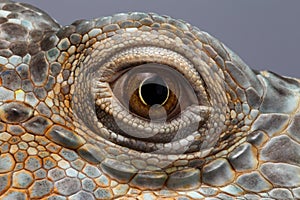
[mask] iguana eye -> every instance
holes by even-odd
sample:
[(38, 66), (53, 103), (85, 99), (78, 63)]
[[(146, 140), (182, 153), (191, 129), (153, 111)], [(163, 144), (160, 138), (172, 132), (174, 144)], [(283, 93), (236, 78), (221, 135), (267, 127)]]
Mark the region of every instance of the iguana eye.
[(179, 115), (182, 109), (184, 109), (189, 104), (198, 104), (196, 98), (186, 98), (192, 95), (193, 90), (189, 84), (181, 74), (175, 70), (170, 68), (170, 66), (153, 63), (149, 63), (131, 67), (124, 72), (115, 80), (110, 84), (114, 95), (121, 103), (127, 109), (134, 115), (148, 121), (153, 121), (160, 122), (169, 121)]
[[(198, 147), (194, 146), (194, 150), (190, 150), (186, 137), (194, 138), (199, 134), (198, 130), (206, 121), (209, 115), (209, 105), (208, 96), (204, 87), (194, 87), (193, 84), (201, 84), (201, 78), (198, 73), (194, 71), (189, 70), (193, 67), (190, 61), (183, 56), (177, 53), (167, 49), (155, 47), (139, 47), (122, 51), (105, 60), (99, 67), (99, 71), (100, 77), (95, 78), (93, 83), (96, 114), (99, 121), (110, 133), (103, 136), (115, 143), (125, 146), (130, 142), (130, 148), (145, 152), (159, 151), (159, 153), (175, 153), (178, 149), (182, 152), (189, 151), (195, 151)], [(173, 146), (174, 141), (179, 148), (165, 150), (166, 144)]]

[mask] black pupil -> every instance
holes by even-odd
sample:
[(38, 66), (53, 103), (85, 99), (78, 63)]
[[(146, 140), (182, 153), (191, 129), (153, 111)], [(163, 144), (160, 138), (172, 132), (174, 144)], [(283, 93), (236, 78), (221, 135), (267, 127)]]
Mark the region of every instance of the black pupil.
[(155, 77), (152, 77), (143, 82), (143, 84), (141, 87), (141, 92), (140, 90), (141, 96), (146, 104), (151, 106), (157, 104), (161, 105), (165, 102), (168, 97), (168, 89), (166, 84), (163, 79), (158, 76), (153, 76)]

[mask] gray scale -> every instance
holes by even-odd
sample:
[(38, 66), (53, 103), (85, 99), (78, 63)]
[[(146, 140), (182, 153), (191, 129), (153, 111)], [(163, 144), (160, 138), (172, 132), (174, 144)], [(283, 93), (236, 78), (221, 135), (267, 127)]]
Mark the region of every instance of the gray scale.
[(266, 163), (261, 166), (261, 168), (262, 174), (275, 185), (281, 187), (299, 187), (300, 185), (300, 167), (288, 164), (280, 163)]
[(94, 146), (89, 144), (85, 144), (77, 150), (78, 154), (84, 158), (86, 160), (91, 163), (98, 163), (104, 160), (105, 158), (105, 157), (102, 150), (94, 147)]
[(168, 188), (176, 190), (183, 188), (195, 188), (199, 187), (200, 171), (201, 170), (193, 169), (188, 169), (186, 170), (178, 171), (173, 173), (170, 175), (166, 184)]
[(277, 189), (274, 189), (269, 192), (271, 198), (272, 197), (276, 199), (293, 199), (293, 196), (291, 192), (287, 189), (275, 188)]
[(19, 172), (14, 174), (13, 179), (13, 180), (17, 180), (16, 181), (13, 185), (14, 185), (14, 187), (22, 189), (20, 188), (27, 188), (32, 184), (34, 179), (33, 180), (33, 176), (30, 172), (23, 170), (22, 170), (20, 171)]
[(79, 192), (69, 197), (70, 200), (83, 200), (81, 199), (90, 200), (94, 200), (94, 196), (92, 194), (82, 191)]
[(40, 198), (46, 195), (49, 195), (53, 189), (53, 183), (47, 180), (41, 180), (39, 181), (35, 181), (31, 187), (30, 190), (31, 190), (30, 197), (33, 198)]
[(45, 131), (46, 133), (47, 128), (49, 128), (52, 123), (49, 119), (46, 118), (41, 116), (37, 116), (32, 118), (25, 123), (23, 125), (26, 130), (30, 133), (37, 135), (44, 135)]
[(96, 186), (96, 185), (92, 179), (86, 178), (82, 180), (82, 186), (85, 191), (91, 192), (95, 190)]
[(239, 146), (229, 154), (229, 160), (230, 162), (233, 166), (236, 171), (241, 171), (254, 170), (257, 166), (258, 161), (257, 160), (257, 156), (256, 149), (249, 144), (250, 143), (246, 143)]
[[(299, 165), (300, 163), (300, 145), (289, 137), (284, 135), (280, 136), (279, 136), (272, 138), (262, 150), (261, 159), (265, 161), (269, 161), (287, 163), (295, 165)], [(277, 150), (281, 148), (280, 152)]]
[(66, 147), (73, 147), (74, 149), (81, 146), (84, 142), (84, 140), (79, 136), (75, 134), (71, 131), (61, 126), (53, 126), (45, 133), (46, 137), (47, 137), (57, 142), (62, 144)]
[(65, 178), (65, 174), (63, 170), (59, 168), (53, 168), (55, 169), (51, 169), (48, 173), (48, 178), (49, 176), (50, 180), (55, 181), (57, 181), (63, 178), (64, 176)]
[(300, 115), (298, 114), (297, 114), (292, 121), (292, 122), (288, 129), (288, 135), (295, 140), (299, 145), (300, 139), (300, 126), (299, 128), (300, 124)]
[(227, 160), (223, 159), (217, 159), (219, 160), (215, 160), (210, 163), (203, 168), (202, 177), (203, 182), (209, 185), (213, 185), (220, 186), (230, 183), (234, 180), (234, 172), (231, 167)]
[(73, 161), (77, 159), (78, 157), (78, 156), (75, 151), (74, 151), (67, 149), (62, 149), (60, 153), (61, 156), (65, 158), (65, 159), (69, 161)]
[(131, 185), (134, 186), (144, 187), (145, 188), (158, 189), (162, 188), (165, 183), (165, 182), (167, 179), (167, 175), (168, 174), (159, 172), (155, 173), (151, 172), (152, 173), (139, 173), (135, 175), (131, 182)]
[(236, 181), (238, 185), (248, 191), (253, 192), (257, 192), (255, 193), (266, 191), (272, 188), (272, 185), (260, 174), (255, 171), (253, 172), (244, 174), (238, 177), (237, 181)]
[(56, 188), (58, 193), (65, 196), (68, 196), (75, 193), (79, 191), (81, 187), (80, 181), (76, 178), (65, 178), (61, 180), (60, 180), (54, 184)]
[(135, 174), (137, 172), (135, 168), (129, 165), (119, 162), (117, 162), (113, 160), (106, 159), (101, 163), (101, 167), (104, 171), (105, 172), (111, 176), (115, 176), (122, 182), (127, 183)]

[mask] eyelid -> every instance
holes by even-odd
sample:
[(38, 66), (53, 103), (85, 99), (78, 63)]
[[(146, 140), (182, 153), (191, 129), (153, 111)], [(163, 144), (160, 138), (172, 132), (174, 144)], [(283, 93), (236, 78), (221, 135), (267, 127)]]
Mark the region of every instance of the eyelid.
[[(127, 46), (108, 52), (100, 59), (93, 59), (89, 61), (90, 68), (93, 73), (93, 80), (95, 87), (93, 88), (96, 111), (96, 116), (100, 127), (105, 127), (107, 131), (102, 137), (120, 146), (127, 146), (130, 142), (130, 148), (142, 152), (148, 152), (157, 151), (158, 155), (168, 153), (172, 154), (183, 153), (182, 150), (187, 150), (187, 153), (196, 152), (202, 145), (195, 144), (192, 149), (187, 149), (177, 142), (180, 140), (185, 140), (184, 137), (191, 139), (193, 133), (198, 132), (193, 140), (195, 142), (201, 143), (205, 136), (200, 134), (204, 131), (197, 130), (210, 120), (211, 106), (207, 89), (199, 72), (196, 68), (197, 64), (188, 59), (193, 55), (179, 49), (175, 50), (157, 46), (142, 46)], [(195, 101), (182, 101), (180, 105), (185, 105), (186, 109), (182, 109), (182, 116), (178, 116), (176, 113), (170, 117), (169, 121), (160, 125), (156, 122), (147, 123), (144, 119), (140, 119), (136, 116), (129, 112), (129, 109), (123, 106), (121, 102), (113, 95), (113, 90), (118, 88), (114, 83), (120, 76), (127, 76), (127, 72), (139, 65), (147, 63), (157, 63), (168, 66), (169, 69), (177, 72), (189, 84), (191, 95), (183, 95), (189, 98), (192, 94), (196, 95)], [(143, 139), (138, 136), (144, 134), (146, 138), (148, 133), (155, 133), (156, 136)], [(121, 121), (121, 127), (126, 127), (125, 132), (116, 125)], [(188, 88), (180, 87), (178, 91), (184, 91)], [(181, 152), (176, 152), (179, 146)], [(175, 145), (174, 149), (168, 147)], [(144, 147), (146, 146), (150, 148), (146, 150)], [(172, 82), (175, 78), (170, 78)], [(101, 84), (101, 88), (96, 87)], [(167, 149), (164, 148), (167, 144)]]
[(201, 104), (210, 105), (209, 102), (210, 97), (206, 90), (206, 87), (204, 82), (198, 71), (195, 68), (191, 61), (189, 60), (183, 55), (174, 51), (160, 47), (152, 46), (143, 46), (139, 47), (126, 48), (121, 50), (105, 60), (105, 62), (100, 66), (98, 66), (99, 72), (102, 76), (100, 76), (99, 80), (105, 82), (110, 82), (120, 76), (120, 73), (130, 69), (131, 67), (148, 63), (159, 63), (165, 65), (167, 65), (176, 70), (183, 75), (193, 88), (196, 93), (200, 93), (203, 95)]
[[(131, 148), (141, 151), (147, 151), (144, 149), (139, 149), (142, 143), (149, 143), (151, 151), (155, 149), (157, 146), (150, 145), (151, 141), (155, 144), (161, 143), (162, 144), (176, 141), (182, 139), (197, 130), (200, 124), (204, 124), (210, 112), (210, 107), (204, 105), (199, 102), (196, 96), (194, 96), (194, 102), (187, 98), (189, 93), (194, 94), (194, 90), (187, 79), (179, 72), (170, 66), (161, 67), (165, 74), (177, 74), (180, 78), (189, 88), (184, 88), (183, 84), (178, 83), (179, 86), (177, 90), (183, 93), (183, 97), (179, 99), (180, 101), (177, 105), (182, 106), (182, 111), (180, 108), (180, 115), (171, 113), (169, 121), (161, 123), (153, 121), (147, 121), (135, 115), (129, 111), (128, 103), (122, 103), (122, 96), (123, 88), (116, 79), (113, 84), (118, 93), (114, 94), (109, 82), (105, 82), (112, 95), (106, 96), (102, 93), (97, 94), (95, 100), (96, 106), (101, 107), (101, 111), (97, 113), (104, 113), (98, 118), (106, 128), (114, 133), (118, 133), (119, 137), (112, 139), (116, 142), (121, 145), (126, 145), (122, 143), (130, 138), (136, 140), (137, 146), (132, 146)], [(120, 79), (121, 83), (126, 82), (126, 78), (131, 77), (129, 73), (144, 72), (141, 66), (132, 66), (130, 70), (126, 69), (124, 73), (120, 72), (121, 76)], [(174, 82), (176, 76), (169, 75), (170, 82)], [(113, 118), (108, 120), (111, 123), (106, 123), (105, 117), (104, 111), (108, 117)], [(156, 67), (152, 68), (153, 72), (158, 71)], [(174, 150), (170, 149), (167, 153), (171, 153)], [(108, 137), (111, 138), (116, 134), (113, 134)], [(122, 121), (126, 117), (126, 122)], [(117, 98), (116, 96), (121, 96), (121, 98)], [(178, 84), (176, 80), (174, 84)], [(205, 93), (201, 94), (205, 97)], [(196, 113), (198, 109), (200, 113)], [(120, 141), (121, 135), (123, 139)], [(122, 127), (120, 130), (119, 126)]]
[[(133, 66), (141, 65), (147, 63), (158, 63), (170, 66), (177, 70), (183, 74), (186, 74), (186, 76), (192, 76), (191, 72), (195, 72), (194, 71), (192, 63), (180, 54), (171, 50), (165, 49), (160, 47), (148, 46), (142, 47), (136, 47), (128, 49), (125, 49), (115, 54), (111, 57), (105, 61), (104, 65), (101, 66), (101, 71), (107, 71), (113, 74), (118, 72), (123, 71)], [(193, 73), (194, 76), (197, 76), (196, 73)]]

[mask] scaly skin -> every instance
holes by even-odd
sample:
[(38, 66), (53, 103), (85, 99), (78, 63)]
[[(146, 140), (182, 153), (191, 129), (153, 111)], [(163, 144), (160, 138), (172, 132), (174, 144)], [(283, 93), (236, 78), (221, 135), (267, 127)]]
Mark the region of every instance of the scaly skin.
[[(273, 73), (252, 71), (229, 49), (210, 35), (182, 21), (153, 14), (135, 13), (121, 14), (89, 21), (78, 21), (69, 26), (61, 27), (45, 13), (31, 6), (4, 0), (0, 4), (0, 176), (0, 199), (187, 199), (300, 199), (300, 113), (299, 109), (300, 85), (297, 79), (282, 77)], [(162, 63), (159, 73), (175, 71), (183, 76), (177, 76), (176, 84), (186, 83), (190, 87), (184, 87), (178, 95), (186, 94), (191, 96), (179, 98), (181, 118), (173, 118), (165, 123), (149, 122), (132, 111), (128, 112), (116, 99), (122, 99), (129, 89), (113, 82), (128, 72), (121, 71), (126, 67), (134, 74), (134, 67), (141, 66), (148, 70), (152, 68), (143, 63)], [(137, 106), (136, 112), (143, 110), (133, 102), (130, 106)], [(196, 97), (197, 103), (189, 104)], [(181, 77), (187, 81), (180, 82)]]

